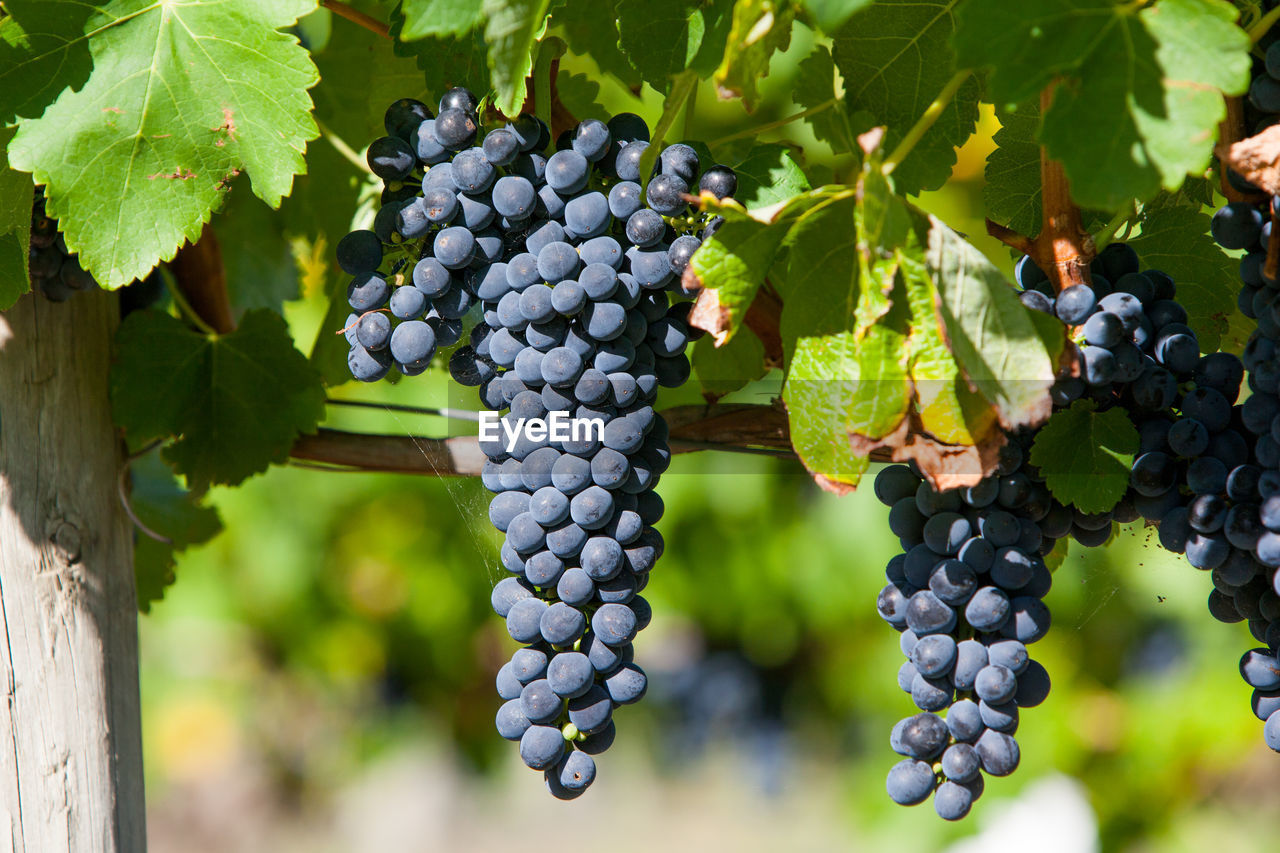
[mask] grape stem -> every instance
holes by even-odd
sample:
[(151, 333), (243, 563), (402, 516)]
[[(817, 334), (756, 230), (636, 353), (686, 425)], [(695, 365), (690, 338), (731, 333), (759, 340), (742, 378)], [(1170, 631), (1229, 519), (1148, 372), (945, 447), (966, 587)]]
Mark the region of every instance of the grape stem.
[(1117, 233), (1123, 228), (1132, 224), (1137, 215), (1136, 207), (1132, 202), (1127, 209), (1123, 209), (1115, 214), (1111, 220), (1099, 231), (1093, 235), (1096, 250), (1100, 251), (1116, 239)]
[(654, 128), (650, 142), (640, 160), (639, 167), (642, 184), (646, 188), (654, 165), (661, 150), (662, 143), (680, 111), (696, 89), (698, 81), (697, 73), (693, 70), (687, 70), (673, 78), (671, 90), (664, 101), (663, 113)]
[[(533, 106), (536, 117), (542, 121), (549, 130), (553, 129), (552, 115), (554, 82), (558, 69), (558, 60), (564, 51), (563, 43), (556, 39), (549, 39), (540, 43), (535, 66), (531, 74), (534, 86)], [(552, 135), (553, 141), (555, 136), (553, 131)]]
[(369, 166), (365, 160), (329, 127), (317, 118), (316, 123), (319, 130), (324, 137), (341, 156), (362, 172), (369, 175), (373, 174)]
[(881, 170), (884, 175), (889, 175), (906, 158), (928, 130), (933, 126), (942, 113), (952, 101), (958, 90), (968, 79), (972, 73), (969, 68), (956, 72), (907, 132), (905, 136), (883, 162)]
[(827, 101), (798, 113), (761, 125), (756, 125), (738, 132), (724, 136), (709, 143), (709, 147), (714, 148), (726, 143), (749, 137), (755, 137), (761, 134), (780, 128), (797, 121), (805, 119), (829, 109), (838, 103), (838, 98), (833, 98)]
[(226, 271), (217, 237), (211, 223), (206, 223), (198, 240), (183, 246), (168, 266), (178, 290), (187, 301), (189, 309), (216, 333), (225, 334), (234, 330), (235, 323), (226, 283)]
[(685, 139), (690, 139), (695, 138), (691, 131), (696, 105), (698, 90), (696, 84), (688, 97), (685, 106), (683, 118), (683, 135)]
[(183, 316), (203, 334), (216, 337), (217, 331), (196, 312), (176, 282), (171, 271), (167, 269), (162, 269), (161, 274), (175, 305)]
[(987, 218), (985, 222), (987, 233), (1016, 251), (1025, 254), (1032, 254), (1034, 247), (1034, 242), (1030, 239), (995, 221)]
[(1280, 18), (1280, 5), (1270, 11), (1248, 29), (1247, 33), (1252, 42), (1256, 43), (1263, 37)]
[(128, 460), (121, 468), (117, 481), (117, 489), (119, 501), (127, 516), (137, 529), (150, 538), (163, 544), (173, 545), (173, 540), (151, 529), (138, 517), (131, 503), (127, 481), (130, 469)]
[(390, 38), (389, 25), (353, 8), (347, 4), (338, 0), (321, 0), (321, 5), (333, 13), (350, 21), (384, 38)]
[(1268, 242), (1266, 259), (1264, 265), (1264, 277), (1268, 280), (1274, 280), (1280, 273), (1280, 225), (1277, 221), (1275, 204), (1269, 205), (1271, 213), (1272, 226)]

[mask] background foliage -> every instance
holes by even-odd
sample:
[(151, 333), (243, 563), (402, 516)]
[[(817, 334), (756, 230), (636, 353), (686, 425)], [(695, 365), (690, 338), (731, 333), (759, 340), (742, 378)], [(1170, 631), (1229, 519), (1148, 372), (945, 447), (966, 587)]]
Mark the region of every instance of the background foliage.
[[(740, 317), (762, 285), (783, 296), (782, 330), (795, 444), (808, 469), (835, 483), (856, 483), (867, 463), (849, 452), (849, 434), (881, 440), (914, 404), (940, 441), (974, 446), (1035, 407), (996, 382), (965, 399), (978, 356), (911, 333), (928, 327), (920, 301), (963, 284), (947, 259), (964, 256), (1015, 333), (998, 336), (999, 356), (1043, 367), (1058, 347), (1002, 288), (1011, 254), (984, 233), (984, 215), (1029, 236), (1040, 230), (1038, 145), (1062, 161), (1092, 231), (1126, 235), (1145, 263), (1171, 272), (1202, 344), (1236, 346), (1233, 263), (1208, 238), (1210, 148), (1224, 100), (1248, 85), (1250, 39), (1224, 0), (968, 2), (704, 0), (412, 0), (353, 4), (390, 24), (390, 41), (302, 0), (198, 2), (6, 0), (0, 28), (0, 122), (8, 166), (0, 172), (0, 306), (20, 296), (32, 172), (72, 248), (106, 288), (123, 287), (212, 226), (223, 251), (236, 331), (219, 336), (190, 330), (178, 305), (125, 323), (114, 376), (116, 415), (134, 445), (166, 443), (134, 466), (135, 509), (173, 545), (138, 537), (140, 593), (147, 607), (178, 574), (184, 579), (143, 623), (146, 747), (157, 841), (178, 848), (340, 848), (345, 819), (371, 844), (373, 807), (334, 808), (363, 795), (400, 756), (440, 778), (467, 819), (435, 821), (464, 849), (520, 822), (503, 785), (513, 757), (491, 734), (491, 679), (504, 643), (487, 604), (496, 541), (484, 522), (480, 484), (279, 469), (255, 478), (317, 424), (386, 432), (443, 432), (443, 422), (322, 407), (323, 395), (426, 405), (454, 404), (442, 369), (389, 388), (344, 385), (345, 284), (329, 260), (338, 237), (370, 219), (378, 190), (362, 167), (360, 147), (381, 133), (382, 109), (397, 97), (433, 98), (452, 84), (493, 85), (493, 106), (511, 114), (525, 101), (524, 77), (561, 39), (557, 84), (560, 101), (579, 118), (631, 109), (739, 170), (741, 206), (694, 264), (730, 313), (720, 349), (704, 338), (693, 354), (698, 381), (662, 403), (697, 402), (702, 392), (758, 403), (783, 394), (783, 378)], [(638, 826), (704, 826), (722, 812), (745, 850), (770, 839), (745, 813), (763, 809), (789, 821), (818, 799), (818, 846), (932, 848), (984, 825), (945, 826), (884, 801), (885, 731), (910, 706), (893, 682), (898, 646), (872, 607), (883, 566), (896, 548), (869, 493), (832, 501), (793, 461), (679, 457), (664, 482), (668, 552), (650, 590), (657, 617), (644, 646), (656, 694), (637, 710), (627, 759), (652, 786), (595, 790)], [(1083, 780), (1105, 850), (1265, 849), (1280, 772), (1259, 742), (1234, 668), (1245, 629), (1211, 623), (1202, 611), (1209, 580), (1128, 530), (1108, 550), (1071, 554), (1054, 579), (1055, 630), (1040, 647), (1056, 683), (1052, 697), (1023, 728), (1024, 770), (990, 787), (984, 813), (1057, 771)], [(858, 262), (866, 249), (903, 269), (904, 320), (867, 296), (888, 266)], [(855, 379), (888, 374), (903, 390), (889, 410), (857, 397)], [(280, 383), (269, 401), (243, 391), (265, 368)], [(1129, 451), (1119, 435), (1084, 473), (1097, 473)], [(914, 383), (941, 380), (954, 394), (924, 400)], [(881, 146), (865, 153), (858, 136), (886, 125)], [(1060, 92), (1043, 111), (1037, 95), (1055, 77)], [(1245, 27), (1261, 18), (1258, 3), (1240, 2)]]

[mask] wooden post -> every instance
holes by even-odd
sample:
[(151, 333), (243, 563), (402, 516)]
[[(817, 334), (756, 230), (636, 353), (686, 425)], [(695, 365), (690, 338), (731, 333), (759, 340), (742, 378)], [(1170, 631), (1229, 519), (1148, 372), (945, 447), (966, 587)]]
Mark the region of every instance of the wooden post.
[(76, 294), (60, 305), (30, 293), (0, 317), (0, 850), (27, 853), (137, 853), (146, 847), (140, 725), (136, 596), (132, 562), (132, 531), (117, 496), (122, 451), (109, 413), (108, 383), (111, 337), (119, 319), (116, 297), (97, 291)]

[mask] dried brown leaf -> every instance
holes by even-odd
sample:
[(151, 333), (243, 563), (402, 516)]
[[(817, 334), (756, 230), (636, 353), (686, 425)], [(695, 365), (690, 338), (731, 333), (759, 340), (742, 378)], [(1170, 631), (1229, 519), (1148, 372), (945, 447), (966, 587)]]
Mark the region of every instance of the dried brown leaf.
[(731, 333), (731, 312), (721, 305), (717, 291), (713, 289), (703, 289), (699, 293), (696, 301), (689, 314), (688, 321), (691, 326), (704, 330), (712, 336), (717, 347), (723, 345), (728, 339)]
[(1256, 135), (1231, 144), (1219, 144), (1215, 150), (1219, 157), (1247, 180), (1272, 195), (1280, 194), (1280, 125), (1272, 125)]

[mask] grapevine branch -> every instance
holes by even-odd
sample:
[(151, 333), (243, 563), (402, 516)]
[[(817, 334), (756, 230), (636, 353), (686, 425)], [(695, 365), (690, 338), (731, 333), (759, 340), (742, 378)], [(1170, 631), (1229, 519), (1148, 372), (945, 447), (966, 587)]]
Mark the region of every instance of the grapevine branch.
[[(303, 436), (296, 441), (290, 454), (293, 459), (311, 463), (320, 463), (334, 470), (420, 474), (439, 476), (478, 476), (486, 459), (475, 436), (436, 438), (396, 435), (377, 435), (321, 429), (315, 435)], [(786, 414), (774, 406), (741, 404), (708, 406), (690, 405), (666, 409), (662, 413), (670, 428), (670, 445), (672, 453), (685, 453), (706, 450), (769, 454), (793, 458)]]
[[(988, 219), (986, 223), (988, 233), (1018, 251), (1030, 256), (1046, 274), (1057, 291), (1076, 285), (1090, 285), (1088, 265), (1097, 254), (1093, 238), (1083, 229), (1079, 208), (1071, 201), (1068, 181), (1061, 163), (1049, 157), (1043, 145), (1040, 150), (1042, 222), (1040, 233), (1033, 239), (1017, 234), (1010, 229)], [(1041, 114), (1048, 112), (1055, 84), (1051, 84), (1041, 92)]]
[(1263, 272), (1266, 279), (1273, 280), (1280, 276), (1280, 223), (1276, 214), (1280, 213), (1275, 205), (1271, 203), (1268, 207), (1271, 213), (1272, 227), (1268, 240), (1267, 253)]
[(234, 330), (235, 324), (227, 289), (225, 267), (215, 232), (211, 224), (206, 222), (200, 237), (194, 244), (188, 243), (176, 255), (169, 268), (183, 300), (200, 323), (208, 328), (201, 331), (225, 334)]
[(373, 17), (353, 8), (347, 4), (338, 0), (322, 0), (321, 5), (335, 14), (348, 20), (384, 38), (390, 38), (389, 25)]
[[(1219, 142), (1214, 148), (1219, 160), (1219, 173), (1220, 189), (1230, 202), (1259, 205), (1270, 200), (1269, 192), (1275, 189), (1276, 140), (1274, 128), (1268, 128), (1253, 137), (1244, 138), (1243, 106), (1240, 98), (1227, 98), (1227, 117), (1219, 124)], [(1275, 278), (1280, 271), (1280, 235), (1275, 226), (1277, 212), (1273, 205), (1267, 204), (1274, 224), (1268, 242), (1264, 273), (1267, 278)], [(1232, 170), (1266, 191), (1252, 192), (1242, 191), (1233, 186), (1228, 177)]]
[(1250, 193), (1239, 190), (1228, 180), (1228, 172), (1232, 167), (1227, 158), (1227, 153), (1234, 144), (1244, 139), (1244, 111), (1242, 99), (1238, 97), (1226, 98), (1226, 114), (1218, 129), (1218, 145), (1214, 148), (1219, 157), (1219, 190), (1230, 202), (1259, 203), (1267, 198), (1266, 193)]

